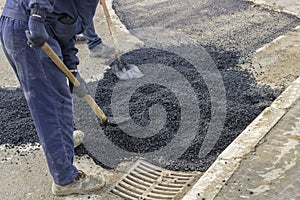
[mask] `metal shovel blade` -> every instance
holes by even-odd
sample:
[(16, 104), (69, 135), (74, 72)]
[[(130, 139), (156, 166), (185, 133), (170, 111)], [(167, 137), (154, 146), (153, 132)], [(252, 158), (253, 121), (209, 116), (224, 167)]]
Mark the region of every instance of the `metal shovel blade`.
[(136, 65), (126, 63), (122, 64), (123, 63), (117, 63), (119, 64), (115, 64), (112, 66), (114, 74), (121, 80), (127, 80), (139, 78), (143, 77), (144, 75)]

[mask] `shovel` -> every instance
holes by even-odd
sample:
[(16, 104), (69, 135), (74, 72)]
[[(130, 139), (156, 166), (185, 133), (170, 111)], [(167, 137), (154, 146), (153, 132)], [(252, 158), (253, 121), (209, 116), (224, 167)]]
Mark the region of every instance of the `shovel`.
[(127, 80), (135, 78), (140, 78), (144, 76), (144, 75), (139, 69), (136, 65), (125, 63), (121, 56), (120, 55), (120, 48), (119, 43), (115, 35), (115, 28), (112, 23), (111, 19), (105, 0), (99, 0), (100, 5), (102, 5), (103, 9), (106, 19), (113, 42), (115, 50), (115, 59), (117, 59), (117, 63), (112, 66), (114, 74), (121, 80)]
[[(76, 87), (80, 87), (80, 83), (76, 78), (69, 70), (66, 66), (49, 45), (50, 44), (46, 43), (41, 47), (44, 51), (56, 65), (68, 78), (72, 84)], [(108, 125), (111, 126), (117, 126), (117, 123), (114, 123), (110, 121), (101, 109), (96, 103), (90, 94), (86, 93), (87, 94), (83, 97), (90, 106), (97, 116), (101, 121), (102, 124), (106, 126)]]

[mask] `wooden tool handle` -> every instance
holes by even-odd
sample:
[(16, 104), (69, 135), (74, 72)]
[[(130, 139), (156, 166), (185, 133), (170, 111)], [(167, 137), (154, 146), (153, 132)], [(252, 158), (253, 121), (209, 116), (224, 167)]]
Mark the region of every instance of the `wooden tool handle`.
[(102, 5), (103, 11), (105, 15), (105, 16), (109, 29), (114, 45), (116, 53), (116, 57), (118, 57), (119, 59), (120, 49), (119, 42), (118, 41), (115, 34), (116, 33), (115, 28), (113, 25), (108, 9), (106, 4), (105, 0), (99, 0), (99, 3)]
[[(50, 44), (46, 43), (41, 47), (50, 58), (57, 66), (68, 78), (75, 87), (79, 87), (80, 85), (80, 83), (76, 78), (69, 70), (66, 66), (49, 45)], [(107, 118), (103, 111), (100, 108), (91, 96), (90, 94), (86, 94), (84, 97), (84, 98), (101, 121), (103, 123), (107, 122)]]
[(61, 59), (60, 59), (49, 45), (50, 44), (46, 43), (41, 47), (50, 58), (57, 66), (68, 78), (72, 84), (76, 87), (79, 87), (80, 85), (80, 83), (76, 78), (65, 65)]
[(96, 103), (93, 98), (92, 98), (90, 94), (86, 94), (84, 98), (86, 101), (90, 106), (95, 113), (101, 121), (103, 123), (107, 121), (107, 118), (105, 114), (104, 113)]

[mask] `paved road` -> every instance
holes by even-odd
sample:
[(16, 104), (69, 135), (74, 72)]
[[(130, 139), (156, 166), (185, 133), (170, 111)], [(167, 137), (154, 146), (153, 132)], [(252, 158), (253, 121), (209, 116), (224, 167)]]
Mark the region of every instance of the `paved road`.
[[(233, 66), (238, 63), (243, 63), (247, 56), (263, 45), (271, 41), (287, 31), (299, 25), (299, 20), (293, 16), (271, 11), (259, 6), (246, 1), (236, 0), (228, 0), (224, 1), (212, 0), (196, 1), (192, 0), (182, 1), (177, 0), (167, 1), (155, 0), (150, 2), (144, 1), (137, 3), (133, 0), (114, 0), (115, 9), (121, 20), (130, 29), (152, 27), (157, 27), (170, 29), (174, 31), (178, 31), (191, 36), (200, 44), (206, 48), (218, 65), (224, 67)], [(159, 40), (160, 33), (158, 31), (156, 35)]]

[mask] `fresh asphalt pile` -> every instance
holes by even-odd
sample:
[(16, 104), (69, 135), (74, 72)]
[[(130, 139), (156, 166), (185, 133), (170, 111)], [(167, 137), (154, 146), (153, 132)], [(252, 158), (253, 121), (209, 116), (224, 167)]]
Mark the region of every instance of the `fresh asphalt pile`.
[[(169, 1), (153, 1), (146, 3), (142, 2), (138, 3), (132, 0), (114, 0), (114, 8), (124, 24), (131, 30), (152, 27), (158, 27), (182, 32), (194, 38), (196, 42), (206, 49), (214, 61), (222, 77), (226, 93), (226, 116), (221, 134), (211, 151), (204, 157), (199, 158), (199, 152), (205, 137), (211, 117), (211, 100), (208, 88), (201, 75), (195, 71), (194, 66), (187, 60), (176, 54), (157, 48), (143, 48), (123, 54), (124, 61), (140, 66), (150, 63), (159, 64), (159, 66), (168, 66), (181, 74), (190, 83), (195, 94), (200, 112), (199, 119), (196, 123), (199, 128), (188, 148), (178, 156), (178, 159), (165, 162), (153, 159), (153, 163), (175, 170), (191, 171), (198, 170), (205, 171), (215, 159), (245, 128), (253, 119), (279, 95), (281, 91), (275, 90), (267, 86), (256, 83), (251, 74), (238, 68), (238, 64), (245, 62), (249, 56), (257, 49), (300, 24), (300, 20), (292, 16), (267, 10), (244, 1), (237, 0), (219, 1), (215, 0), (196, 2), (192, 0), (182, 1), (177, 0)], [(125, 151), (134, 153), (143, 157), (144, 154), (154, 152), (167, 145), (173, 140), (180, 128), (182, 111), (181, 103), (172, 90), (158, 83), (151, 83), (143, 85), (131, 94), (129, 102), (129, 114), (132, 120), (141, 127), (147, 126), (154, 119), (150, 117), (149, 110), (156, 105), (160, 105), (166, 114), (166, 119), (160, 131), (147, 137), (134, 136), (118, 127), (102, 127), (99, 122), (97, 127), (90, 124), (91, 118), (84, 116), (84, 111), (77, 116), (77, 127), (89, 133), (85, 146), (81, 146), (77, 149), (77, 153), (89, 153), (95, 160), (99, 164), (110, 167), (101, 157), (103, 151), (109, 151), (112, 144)], [(21, 90), (12, 90), (0, 89), (0, 144), (18, 145), (30, 142), (39, 142)], [(101, 81), (91, 84), (96, 88), (95, 100), (108, 116), (113, 116), (112, 109), (112, 97), (114, 89), (120, 82), (109, 69)], [(93, 143), (102, 133), (110, 143), (106, 146), (98, 146)], [(76, 105), (75, 110), (83, 110), (90, 109), (81, 101), (75, 101)], [(188, 129), (195, 125), (195, 121), (187, 122), (185, 129)], [(159, 31), (154, 34), (159, 42), (160, 36)], [(180, 87), (180, 83), (174, 80), (174, 85)], [(110, 160), (115, 158), (112, 151)], [(123, 160), (131, 160), (127, 157)]]
[[(198, 158), (199, 151), (207, 131), (207, 126), (211, 119), (211, 110), (210, 95), (201, 75), (195, 71), (192, 65), (182, 58), (174, 54), (159, 49), (149, 48), (143, 48), (123, 55), (125, 61), (129, 63), (133, 63), (139, 66), (145, 63), (159, 63), (173, 68), (178, 71), (189, 80), (197, 96), (198, 103), (201, 114), (197, 124), (199, 127), (198, 132), (187, 150), (180, 155), (177, 160), (174, 160), (166, 166), (168, 169), (189, 171), (200, 170), (206, 170), (211, 164), (219, 153), (223, 151), (248, 124), (267, 106), (279, 95), (280, 91), (275, 91), (266, 86), (262, 87), (258, 87), (249, 73), (245, 71), (227, 70), (220, 70), (226, 91), (226, 97), (227, 106), (226, 117), (223, 129), (220, 137), (215, 146), (209, 154), (202, 158)], [(87, 133), (87, 137), (96, 138), (91, 140), (96, 142), (100, 134), (104, 134), (113, 144), (129, 152), (134, 152), (139, 154), (150, 153), (155, 151), (168, 144), (176, 134), (181, 124), (181, 108), (180, 103), (177, 98), (170, 89), (158, 84), (153, 83), (151, 84), (146, 84), (136, 90), (131, 96), (129, 103), (129, 112), (132, 119), (141, 126), (145, 126), (149, 124), (149, 111), (153, 105), (160, 104), (167, 113), (167, 119), (162, 129), (156, 134), (150, 137), (144, 138), (131, 136), (118, 127), (107, 127), (101, 126), (99, 121), (98, 126), (89, 125), (90, 120), (82, 114), (78, 128), (82, 129)], [(11, 146), (37, 142), (38, 140), (30, 114), (21, 90), (10, 90), (0, 89), (0, 113), (1, 118), (0, 123), (1, 131), (0, 144), (10, 144)], [(103, 79), (98, 82), (96, 90), (95, 99), (98, 104), (108, 116), (113, 116), (111, 109), (111, 101), (114, 88), (119, 81), (112, 71), (108, 70), (105, 74)], [(97, 142), (94, 143), (88, 142), (76, 149), (78, 154), (89, 153), (95, 160), (100, 165), (106, 166), (106, 163), (102, 163), (101, 154), (104, 149), (97, 146)], [(84, 113), (90, 109), (83, 102), (75, 98), (75, 107)], [(92, 148), (96, 148), (96, 151), (87, 152)], [(191, 126), (193, 126), (194, 121), (190, 121)], [(114, 159), (113, 153), (110, 159)]]
[[(197, 98), (200, 114), (196, 125), (199, 127), (196, 134), (187, 150), (178, 155), (178, 159), (167, 162), (167, 164), (154, 158), (150, 159), (154, 163), (175, 170), (191, 171), (198, 170), (206, 170), (212, 163), (218, 154), (222, 152), (246, 127), (252, 120), (280, 94), (280, 91), (271, 89), (267, 86), (257, 86), (253, 78), (247, 71), (225, 70), (220, 70), (225, 88), (226, 94), (226, 116), (222, 132), (212, 151), (204, 157), (199, 158), (199, 151), (207, 133), (208, 125), (212, 119), (211, 114), (211, 103), (210, 94), (206, 85), (200, 73), (196, 71), (190, 63), (177, 55), (159, 49), (151, 48), (142, 48), (123, 55), (125, 61), (140, 66), (146, 63), (158, 63), (172, 68), (182, 74), (191, 84)], [(161, 105), (163, 110), (167, 113), (167, 119), (164, 123), (163, 127), (154, 135), (148, 137), (144, 137), (146, 130), (141, 129), (139, 134), (132, 136), (130, 127), (125, 131), (118, 127), (102, 127), (103, 132), (110, 141), (115, 145), (124, 150), (142, 155), (146, 153), (154, 152), (167, 145), (176, 135), (181, 125), (181, 114), (182, 110), (181, 103), (176, 96), (170, 89), (158, 84), (153, 83), (143, 85), (133, 92), (128, 103), (130, 116), (136, 124), (143, 126), (147, 126), (153, 118), (150, 117), (149, 111), (153, 105)], [(103, 79), (99, 81), (96, 93), (96, 101), (108, 116), (114, 117), (111, 108), (113, 91), (119, 81), (114, 75), (112, 70), (108, 70), (105, 74)], [(101, 162), (101, 151), (104, 149), (100, 148), (92, 153), (95, 159)], [(195, 121), (186, 121), (185, 126), (186, 133), (195, 125)], [(98, 139), (94, 136), (93, 142), (89, 142), (90, 145), (95, 146), (99, 143), (94, 141)], [(174, 87), (181, 87), (179, 82), (173, 81)], [(121, 107), (125, 103), (113, 102)], [(185, 92), (187, 96), (192, 94)], [(195, 104), (195, 102), (190, 102), (190, 104)]]

